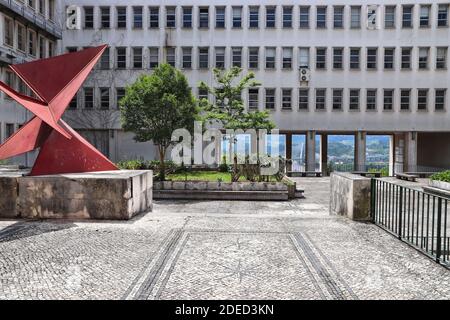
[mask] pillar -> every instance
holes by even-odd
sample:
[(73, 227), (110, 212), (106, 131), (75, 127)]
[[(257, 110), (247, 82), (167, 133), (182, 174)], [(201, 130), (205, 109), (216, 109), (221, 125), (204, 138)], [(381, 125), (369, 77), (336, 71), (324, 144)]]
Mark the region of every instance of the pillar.
[(417, 132), (406, 132), (405, 135), (405, 156), (404, 171), (407, 172), (417, 172)]
[(286, 171), (288, 172), (292, 171), (292, 133), (287, 133), (285, 134), (286, 148), (286, 157), (287, 161), (286, 166)]
[(327, 134), (321, 134), (320, 154), (321, 160), (321, 171), (323, 176), (326, 176), (328, 173), (328, 157), (327, 153), (328, 149), (328, 138)]
[(315, 142), (316, 132), (314, 131), (307, 131), (306, 136), (306, 171), (315, 171)]
[(361, 131), (357, 131), (355, 135), (355, 139), (354, 170), (357, 171), (366, 171), (366, 132)]

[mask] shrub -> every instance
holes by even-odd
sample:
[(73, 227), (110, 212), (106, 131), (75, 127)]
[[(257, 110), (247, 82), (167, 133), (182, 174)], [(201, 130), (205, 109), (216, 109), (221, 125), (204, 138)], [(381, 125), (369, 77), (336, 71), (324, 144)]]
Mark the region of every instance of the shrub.
[(433, 180), (443, 181), (444, 182), (449, 182), (450, 184), (450, 170), (447, 170), (445, 171), (433, 174), (430, 178)]
[(219, 166), (219, 172), (229, 172), (230, 167), (226, 162), (226, 156), (224, 155), (222, 159), (222, 163)]
[(124, 160), (126, 161), (121, 161), (117, 163), (117, 165), (120, 169), (127, 170), (143, 170), (147, 169), (147, 167), (145, 161), (141, 160)]

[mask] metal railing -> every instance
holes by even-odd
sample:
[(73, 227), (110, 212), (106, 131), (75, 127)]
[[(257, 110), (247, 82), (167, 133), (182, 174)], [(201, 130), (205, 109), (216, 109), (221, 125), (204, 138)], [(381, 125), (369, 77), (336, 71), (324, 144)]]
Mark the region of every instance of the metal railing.
[(373, 178), (371, 188), (371, 214), (374, 223), (394, 235), (399, 239), (411, 245), (436, 261), (450, 268), (450, 226), (448, 222), (450, 198), (446, 198), (441, 196), (428, 193), (421, 190), (407, 187), (379, 179)]

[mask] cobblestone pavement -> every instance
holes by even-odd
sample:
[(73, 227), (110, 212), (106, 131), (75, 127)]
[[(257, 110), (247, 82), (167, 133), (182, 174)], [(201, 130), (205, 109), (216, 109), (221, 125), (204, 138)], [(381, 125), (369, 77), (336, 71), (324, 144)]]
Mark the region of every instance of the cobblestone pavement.
[(450, 272), (372, 224), (358, 223), (328, 214), (329, 182), (328, 178), (298, 178), (299, 185), (305, 189), (306, 198), (288, 202), (156, 201), (153, 211), (127, 222), (47, 221), (0, 221), (0, 299), (241, 299), (450, 299)]

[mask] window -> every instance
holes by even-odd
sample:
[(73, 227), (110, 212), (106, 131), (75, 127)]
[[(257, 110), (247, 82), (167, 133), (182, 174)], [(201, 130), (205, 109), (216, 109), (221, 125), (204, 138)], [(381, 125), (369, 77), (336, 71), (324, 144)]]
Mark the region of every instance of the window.
[(411, 90), (409, 89), (401, 89), (400, 92), (400, 109), (403, 110), (409, 110), (410, 108), (410, 94)]
[(440, 47), (436, 48), (436, 69), (446, 69), (447, 67), (447, 54), (448, 50), (447, 47)]
[(242, 7), (232, 7), (232, 27), (235, 28), (241, 28), (242, 24)]
[(316, 7), (316, 27), (319, 28), (326, 28), (327, 26), (326, 19), (327, 11), (327, 7), (319, 6), (321, 7)]
[(418, 93), (417, 108), (419, 110), (427, 110), (428, 106), (428, 89), (418, 89)]
[(283, 6), (283, 19), (282, 24), (283, 22), (283, 28), (292, 28), (292, 14), (293, 10), (292, 6)]
[(225, 48), (223, 47), (216, 47), (215, 50), (215, 67), (220, 69), (224, 69), (225, 67)]
[(78, 48), (76, 47), (66, 47), (66, 52), (69, 53), (77, 52), (78, 50)]
[(46, 56), (46, 51), (45, 53), (46, 48), (45, 43), (45, 39), (46, 38), (39, 36), (38, 40), (39, 44), (39, 58), (45, 58)]
[(275, 28), (276, 24), (276, 7), (271, 6), (267, 6), (269, 7), (266, 7), (266, 28)]
[(39, 0), (39, 12), (41, 15), (45, 15), (45, 0)]
[(249, 69), (255, 69), (259, 68), (259, 48), (257, 47), (249, 47), (248, 51), (249, 57), (248, 59), (249, 63)]
[(429, 27), (430, 13), (431, 6), (429, 5), (421, 5), (420, 8), (420, 27)]
[(396, 8), (395, 6), (386, 6), (385, 9), (385, 15), (384, 22), (385, 28), (395, 28), (395, 24)]
[(292, 109), (292, 89), (282, 89), (282, 109)]
[(408, 5), (404, 5), (403, 7), (402, 5), (402, 27), (405, 28), (412, 28), (413, 26), (412, 22), (413, 10), (413, 6)]
[(159, 28), (159, 7), (150, 7), (149, 10), (149, 27), (152, 28)]
[(150, 47), (149, 50), (149, 68), (152, 69), (156, 68), (158, 66), (159, 62), (159, 48), (157, 47)]
[(299, 11), (299, 27), (302, 28), (309, 28), (309, 24), (310, 8), (309, 6), (300, 6)]
[(440, 4), (438, 7), (438, 16), (437, 23), (438, 27), (444, 27), (448, 26), (448, 4)]
[(344, 7), (342, 6), (334, 6), (333, 8), (334, 12), (333, 27), (336, 28), (343, 28), (344, 11)]
[(384, 102), (383, 109), (386, 110), (392, 110), (393, 108), (393, 98), (394, 90), (392, 89), (384, 89)]
[(326, 57), (327, 49), (325, 48), (316, 48), (316, 69), (326, 69)]
[(265, 91), (265, 108), (267, 109), (271, 109), (271, 110), (275, 109), (275, 96), (276, 90), (272, 88), (266, 88)]
[(48, 41), (48, 57), (50, 57), (54, 56), (55, 52), (55, 46), (54, 42), (50, 41)]
[(25, 27), (22, 25), (18, 24), (17, 29), (17, 47), (19, 51), (25, 52), (26, 50), (26, 35), (25, 31), (26, 31)]
[[(183, 28), (192, 28), (192, 7), (184, 7), (182, 8), (183, 14), (183, 19), (182, 24)], [(202, 9), (203, 8), (199, 9), (202, 10)]]
[(174, 67), (176, 66), (176, 52), (174, 47), (168, 47), (166, 50), (166, 63)]
[(428, 68), (428, 64), (429, 48), (422, 47), (420, 48), (419, 49), (419, 69), (426, 69)]
[(249, 28), (259, 28), (259, 7), (251, 6), (253, 7), (249, 7)]
[(116, 48), (116, 68), (119, 69), (125, 69), (126, 67), (126, 48), (124, 47), (120, 47)]
[(199, 10), (199, 28), (208, 28), (209, 26), (209, 8), (207, 7), (200, 7)]
[(120, 88), (116, 88), (116, 107), (119, 108), (121, 99), (125, 96), (126, 90), (125, 92), (125, 88), (119, 87)]
[(307, 110), (309, 105), (309, 89), (305, 88), (300, 88), (299, 91), (299, 109), (303, 110)]
[(28, 54), (32, 56), (36, 56), (36, 33), (33, 31), (29, 30), (28, 33)]
[(15, 128), (14, 124), (8, 123), (6, 123), (6, 129), (5, 127), (6, 131), (5, 129), (6, 136), (5, 138), (7, 139), (11, 137), (14, 134)]
[(359, 109), (360, 99), (360, 90), (358, 89), (350, 89), (349, 94), (349, 109), (352, 110), (357, 110)]
[(205, 48), (199, 48), (199, 68), (201, 69), (205, 69), (209, 67), (209, 48), (207, 47), (203, 47)]
[(203, 88), (198, 88), (198, 99), (201, 100), (208, 100), (208, 90)]
[(100, 7), (100, 15), (101, 25), (100, 23), (101, 28), (110, 28), (110, 7)]
[(133, 7), (133, 28), (138, 29), (142, 29), (143, 25), (143, 9), (140, 5), (140, 7)]
[(282, 68), (285, 69), (291, 69), (292, 67), (292, 60), (293, 50), (290, 46), (289, 48), (286, 47), (282, 49), (282, 56), (283, 54), (282, 61)]
[(259, 105), (259, 89), (257, 88), (249, 88), (248, 95), (248, 103), (249, 109), (258, 109)]
[(92, 29), (94, 26), (94, 18), (93, 7), (84, 7), (84, 28), (87, 29)]
[(361, 28), (361, 7), (359, 6), (351, 6), (351, 16), (350, 27), (353, 28)]
[(166, 7), (166, 27), (169, 28), (175, 28), (176, 26), (176, 8), (174, 7)]
[(232, 50), (232, 66), (235, 67), (241, 67), (242, 65), (242, 48), (240, 47), (233, 47)]
[(411, 69), (411, 57), (412, 49), (410, 48), (402, 48), (401, 54), (402, 52), (401, 59), (401, 68), (404, 69)]
[(18, 92), (25, 95), (26, 93), (27, 95), (27, 88), (24, 82), (25, 81), (21, 81), (23, 80), (19, 78), (17, 79), (18, 81)]
[(75, 95), (72, 99), (69, 104), (69, 109), (77, 109), (78, 105), (77, 98), (77, 94), (75, 94)]
[(48, 3), (48, 17), (50, 20), (54, 20), (55, 6), (54, 0), (49, 0)]
[(183, 47), (182, 50), (182, 68), (186, 69), (190, 69), (192, 66), (192, 48), (190, 47)]
[(300, 48), (299, 49), (299, 67), (302, 68), (309, 68), (310, 64), (309, 53), (310, 49), (306, 47), (302, 47)]
[[(15, 87), (14, 80), (14, 74), (12, 72), (8, 71), (6, 71), (5, 74), (5, 82), (9, 87), (13, 88)], [(5, 96), (9, 98), (9, 96), (5, 95)]]
[(92, 87), (85, 87), (84, 90), (84, 108), (87, 109), (93, 109), (94, 105), (94, 92)]
[(332, 109), (335, 110), (342, 110), (343, 98), (343, 90), (341, 89), (333, 89), (332, 95), (333, 93)]
[(377, 100), (377, 90), (375, 89), (367, 89), (366, 96), (366, 106), (367, 110), (376, 110)]
[(394, 64), (395, 48), (384, 48), (384, 69), (392, 69), (394, 68)]
[(268, 69), (273, 69), (275, 68), (275, 64), (276, 48), (274, 47), (266, 47), (265, 50), (265, 68)]
[(109, 109), (110, 105), (110, 89), (108, 88), (100, 88), (100, 105), (101, 109)]
[(117, 16), (117, 28), (126, 28), (127, 26), (127, 7), (118, 7), (116, 8)]
[(216, 7), (216, 28), (225, 28), (225, 7)]
[(132, 48), (133, 54), (133, 68), (138, 69), (142, 69), (143, 65), (143, 51), (142, 47), (134, 47), (136, 48)]
[(343, 67), (343, 48), (333, 48), (333, 68), (336, 69), (342, 69)]
[(372, 70), (376, 69), (377, 67), (377, 48), (367, 48), (367, 69)]
[(445, 108), (446, 89), (436, 89), (435, 92), (435, 110), (444, 110)]
[(100, 59), (100, 69), (105, 70), (110, 69), (110, 49), (108, 46), (104, 51)]
[(14, 43), (13, 41), (14, 37), (14, 27), (13, 20), (10, 19), (5, 16), (4, 21), (4, 29), (5, 27), (4, 34), (4, 41), (5, 45), (7, 45), (13, 47)]
[(325, 110), (326, 108), (326, 89), (322, 88), (318, 89), (316, 89), (316, 99), (315, 103), (316, 107), (316, 110)]

